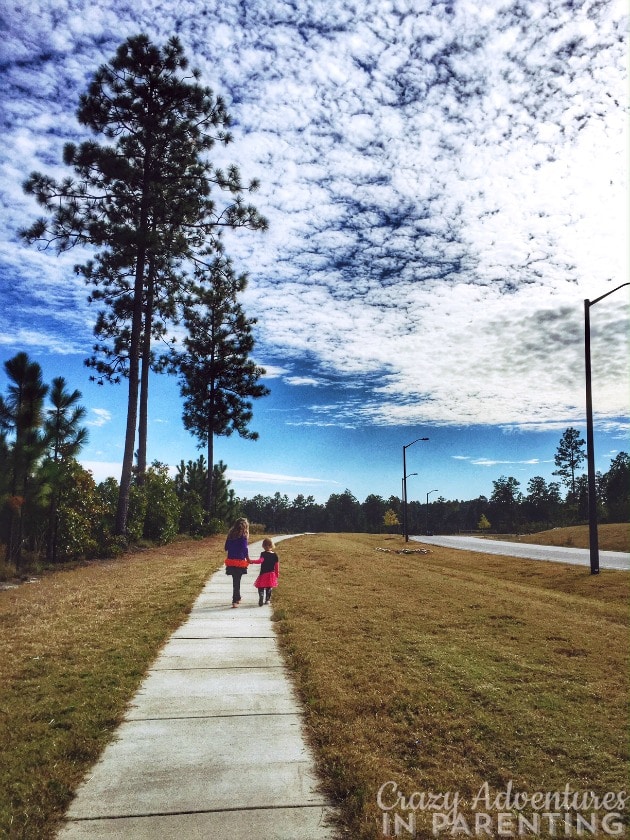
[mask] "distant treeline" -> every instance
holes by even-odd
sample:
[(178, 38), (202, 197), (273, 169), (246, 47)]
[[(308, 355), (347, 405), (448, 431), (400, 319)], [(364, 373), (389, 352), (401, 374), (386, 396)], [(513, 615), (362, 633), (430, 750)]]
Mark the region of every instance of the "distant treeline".
[[(427, 504), (409, 500), (407, 507), (408, 532), (412, 534), (437, 533), (447, 534), (463, 531), (490, 530), (500, 533), (528, 533), (588, 521), (588, 490), (586, 474), (575, 477), (575, 487), (562, 496), (559, 484), (537, 477), (530, 479), (524, 494), (516, 478), (503, 476), (493, 482), (493, 491), (490, 497), (482, 496), (469, 501), (449, 500), (441, 497)], [(299, 495), (291, 502), (287, 496), (276, 493), (270, 497), (260, 495), (239, 501), (240, 509), (252, 522), (262, 523), (269, 532), (321, 531), (380, 533), (384, 531), (400, 532), (404, 516), (402, 500), (394, 495), (386, 499), (376, 495), (370, 495), (360, 503), (347, 488), (343, 493), (331, 495), (325, 504), (317, 504), (312, 496)], [(630, 522), (630, 458), (626, 452), (616, 455), (607, 473), (597, 475), (599, 522)]]
[[(90, 472), (82, 467), (77, 458), (87, 438), (80, 392), (70, 389), (62, 376), (44, 384), (41, 367), (22, 352), (4, 364), (10, 380), (6, 395), (0, 395), (0, 536), (5, 562), (0, 571), (2, 577), (40, 566), (87, 558), (110, 556), (145, 541), (165, 544), (180, 535), (197, 537), (226, 531), (235, 518), (245, 515), (259, 532), (400, 532), (404, 514), (400, 498), (370, 495), (360, 503), (349, 490), (331, 495), (325, 504), (317, 503), (313, 496), (297, 495), (292, 501), (282, 493), (239, 500), (231, 487), (225, 463), (214, 464), (210, 474), (205, 457), (179, 463), (174, 477), (169, 466), (154, 461), (146, 470), (134, 469), (129, 494), (129, 506), (125, 533), (120, 535), (116, 522), (120, 487), (113, 477), (97, 485)], [(492, 530), (499, 532), (534, 531), (586, 521), (588, 492), (586, 476), (576, 473), (584, 458), (583, 443), (575, 429), (567, 429), (556, 454), (556, 473), (567, 490), (563, 498), (559, 484), (532, 477), (524, 494), (516, 478), (503, 476), (493, 482), (493, 495), (468, 501), (449, 501), (441, 497), (427, 505), (412, 501), (407, 506), (408, 533)], [(624, 451), (615, 457), (606, 473), (596, 476), (600, 522), (629, 521), (630, 459)]]

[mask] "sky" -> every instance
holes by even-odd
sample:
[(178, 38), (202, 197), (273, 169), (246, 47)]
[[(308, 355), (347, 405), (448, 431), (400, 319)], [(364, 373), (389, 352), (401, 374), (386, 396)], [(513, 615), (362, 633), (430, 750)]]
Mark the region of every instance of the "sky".
[[(257, 318), (255, 361), (265, 368), (270, 396), (255, 402), (252, 428), (260, 439), (218, 438), (215, 447), (238, 496), (303, 494), (321, 501), (348, 488), (361, 502), (368, 494), (401, 496), (404, 446), (426, 436), (406, 450), (409, 499), (468, 499), (490, 494), (499, 476), (515, 476), (523, 492), (534, 475), (552, 481), (556, 448), (566, 427), (584, 431), (584, 299), (594, 300), (628, 280), (628, 12), (625, 0), (391, 0), (180, 0), (176, 2), (39, 0), (26, 4), (4, 0), (0, 5), (0, 363), (23, 351), (42, 365), (46, 382), (59, 375), (81, 391), (90, 437), (80, 459), (99, 482), (109, 474), (119, 479), (124, 435), (126, 387), (92, 384), (83, 362), (90, 353), (96, 311), (73, 267), (89, 258), (87, 250), (59, 255), (24, 245), (16, 234), (41, 214), (21, 185), (33, 169), (63, 178), (62, 145), (89, 137), (75, 118), (78, 100), (98, 66), (110, 59), (124, 38), (143, 32), (160, 45), (176, 33), (205, 84), (224, 97), (234, 121), (234, 143), (212, 155), (216, 164), (237, 163), (245, 179), (261, 179), (253, 202), (269, 221), (268, 232), (238, 231), (226, 236), (226, 251), (250, 280), (242, 301), (247, 314)], [(590, 308), (596, 469), (606, 471), (617, 452), (628, 451), (630, 296), (628, 286)], [(151, 384), (148, 458), (171, 465), (199, 457), (196, 441), (183, 429), (177, 381), (155, 376)], [(1, 368), (0, 394), (8, 382)]]

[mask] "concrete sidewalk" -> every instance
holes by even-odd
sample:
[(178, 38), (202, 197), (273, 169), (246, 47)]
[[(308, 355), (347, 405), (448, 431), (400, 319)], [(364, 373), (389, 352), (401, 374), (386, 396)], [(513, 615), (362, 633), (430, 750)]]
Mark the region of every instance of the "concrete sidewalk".
[[(270, 840), (331, 840), (335, 835), (329, 823), (335, 812), (318, 789), (312, 756), (303, 738), (301, 712), (280, 656), (268, 606), (258, 607), (257, 590), (252, 586), (259, 569), (254, 565), (240, 583), (243, 600), (239, 608), (231, 609), (231, 581), (222, 568), (210, 578), (187, 620), (171, 637), (150, 669), (113, 740), (78, 790), (57, 840), (156, 840), (249, 840), (254, 836)], [(250, 546), (250, 557), (259, 557), (261, 542)]]

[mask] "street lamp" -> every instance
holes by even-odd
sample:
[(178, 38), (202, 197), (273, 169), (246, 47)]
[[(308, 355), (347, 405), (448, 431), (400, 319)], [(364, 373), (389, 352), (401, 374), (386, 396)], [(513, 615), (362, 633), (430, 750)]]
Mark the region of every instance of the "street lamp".
[(402, 483), (402, 491), (401, 500), (403, 508), (403, 532), (405, 533), (406, 512), (406, 501), (407, 497), (406, 484), (406, 479), (412, 476), (417, 476), (419, 473), (410, 473), (403, 476)]
[(597, 303), (623, 287), (630, 285), (630, 282), (626, 282), (604, 294), (592, 301), (584, 299), (585, 341), (585, 364), (586, 398), (587, 450), (588, 480), (588, 507), (590, 562), (591, 574), (599, 574), (599, 555), (597, 521), (597, 508), (594, 445), (593, 415), (592, 404), (590, 339), (590, 308)]
[(430, 439), (426, 437), (421, 437), (402, 447), (403, 451), (403, 527), (405, 542), (408, 542), (407, 513), (407, 490), (406, 481), (407, 477), (406, 468), (406, 449), (420, 441), (427, 441)]
[(432, 490), (427, 492), (426, 497), (426, 533), (428, 536), (429, 532), (429, 495), (434, 492), (439, 492), (436, 490)]

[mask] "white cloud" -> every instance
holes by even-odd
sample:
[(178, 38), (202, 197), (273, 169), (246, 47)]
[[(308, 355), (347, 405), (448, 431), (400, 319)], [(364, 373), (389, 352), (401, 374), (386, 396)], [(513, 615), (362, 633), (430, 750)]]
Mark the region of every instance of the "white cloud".
[(245, 470), (231, 469), (228, 468), (226, 474), (229, 479), (236, 481), (260, 483), (281, 484), (336, 484), (337, 482), (329, 480), (310, 477), (288, 475)]
[[(583, 418), (583, 299), (596, 297), (628, 278), (627, 7), (622, 1), (547, 6), (528, 0), (518, 6), (497, 0), (482, 4), (389, 3), (283, 4), (252, 1), (246, 9), (229, 0), (215, 7), (188, 0), (177, 7), (177, 28), (188, 53), (215, 91), (225, 94), (236, 122), (234, 145), (213, 155), (218, 163), (238, 161), (245, 177), (259, 176), (263, 184), (254, 201), (271, 220), (268, 234), (226, 234), (226, 249), (251, 275), (246, 308), (258, 318), (257, 351), (270, 379), (282, 377), (292, 386), (342, 382), (338, 400), (305, 410), (301, 425), (480, 424), (543, 430), (564, 427)], [(86, 352), (94, 316), (71, 269), (79, 254), (60, 259), (19, 246), (14, 230), (31, 222), (38, 211), (20, 190), (22, 177), (34, 167), (61, 176), (61, 148), (80, 131), (72, 114), (89, 76), (126, 35), (143, 30), (159, 41), (173, 33), (173, 17), (146, 0), (128, 7), (106, 0), (97, 9), (82, 1), (49, 3), (16, 7), (8, 20), (7, 45), (15, 60), (7, 65), (2, 90), (7, 116), (0, 155), (1, 199), (7, 221), (0, 243), (0, 279), (10, 304), (0, 316), (0, 343), (7, 348), (37, 347), (55, 352)], [(626, 430), (629, 412), (626, 363), (630, 322), (627, 293), (621, 292), (592, 309), (595, 409), (598, 423)]]
[(91, 415), (95, 415), (94, 419), (88, 420), (86, 421), (86, 425), (94, 427), (101, 427), (112, 421), (112, 415), (109, 410), (102, 408), (91, 408)]
[(294, 386), (310, 386), (317, 387), (322, 383), (320, 381), (312, 377), (304, 376), (291, 376), (289, 377), (285, 377), (284, 380), (287, 384)]

